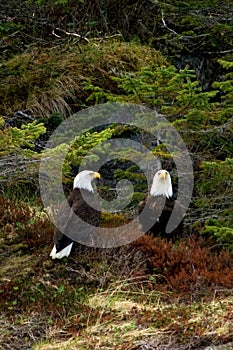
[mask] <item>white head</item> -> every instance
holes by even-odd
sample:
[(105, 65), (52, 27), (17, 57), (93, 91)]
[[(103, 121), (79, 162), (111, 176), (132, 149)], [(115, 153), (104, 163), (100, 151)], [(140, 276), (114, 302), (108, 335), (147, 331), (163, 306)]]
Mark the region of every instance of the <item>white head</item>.
[(165, 170), (159, 170), (154, 176), (152, 186), (150, 191), (150, 195), (154, 197), (157, 196), (165, 196), (168, 198), (172, 196), (173, 194), (171, 178), (169, 173)]
[(91, 192), (94, 192), (94, 190), (92, 186), (92, 182), (93, 180), (101, 177), (99, 173), (97, 172), (92, 171), (88, 170), (83, 170), (85, 171), (81, 171), (75, 178), (73, 184), (73, 189), (76, 188), (83, 189), (87, 190)]

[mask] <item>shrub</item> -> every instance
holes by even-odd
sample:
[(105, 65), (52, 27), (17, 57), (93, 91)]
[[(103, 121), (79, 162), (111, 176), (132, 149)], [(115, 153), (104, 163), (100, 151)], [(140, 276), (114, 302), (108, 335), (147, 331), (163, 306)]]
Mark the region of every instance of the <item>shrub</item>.
[(153, 238), (145, 234), (144, 236), (132, 244), (143, 251), (148, 258), (148, 270), (154, 278), (157, 284), (167, 284), (170, 288), (180, 292), (190, 292), (196, 294), (205, 294), (207, 287), (215, 289), (218, 286), (231, 288), (233, 281), (232, 269), (233, 267), (233, 260), (231, 254), (227, 251), (211, 251), (211, 240), (203, 240), (203, 238), (191, 237), (182, 241), (175, 245), (160, 238)]

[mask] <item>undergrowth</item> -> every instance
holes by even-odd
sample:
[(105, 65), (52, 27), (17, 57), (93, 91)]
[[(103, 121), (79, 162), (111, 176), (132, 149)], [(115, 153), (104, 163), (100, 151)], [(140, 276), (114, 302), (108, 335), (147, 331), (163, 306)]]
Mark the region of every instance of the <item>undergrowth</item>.
[[(9, 341), (12, 349), (24, 349), (33, 344), (35, 349), (71, 349), (95, 349), (99, 347), (114, 349), (138, 349), (142, 346), (168, 344), (172, 333), (173, 337), (170, 349), (186, 344), (193, 344), (191, 348), (211, 343), (220, 344), (231, 340), (231, 313), (232, 301), (230, 297), (233, 283), (233, 260), (229, 252), (216, 245), (209, 239), (195, 235), (185, 238), (173, 244), (160, 238), (155, 238), (145, 235), (136, 241), (123, 247), (108, 249), (91, 248), (77, 245), (70, 257), (61, 261), (54, 261), (49, 258), (52, 242), (53, 227), (44, 213), (19, 202), (14, 202), (7, 199), (1, 199), (0, 204), (4, 216), (1, 224), (0, 305), (2, 312), (0, 320), (2, 331), (0, 345), (4, 348)], [(103, 222), (108, 225), (107, 215)], [(122, 225), (122, 218), (116, 217)], [(10, 334), (15, 337), (9, 340)]]
[(124, 43), (116, 41), (108, 41), (101, 43), (93, 41), (87, 46), (83, 46), (81, 54), (75, 47), (68, 49), (64, 47), (62, 53), (60, 48), (56, 47), (44, 50), (36, 49), (17, 56), (9, 60), (1, 65), (1, 73), (2, 83), (0, 89), (1, 106), (0, 110), (0, 114), (9, 118), (16, 110), (23, 110), (33, 115), (46, 117), (44, 116), (54, 113), (59, 113), (66, 117), (84, 107), (84, 101), (86, 101), (90, 93), (83, 89), (85, 82), (91, 79), (92, 83), (108, 90), (118, 91), (117, 84), (110, 79), (111, 75), (116, 75), (122, 72), (135, 71), (149, 62), (156, 64), (166, 64), (165, 59), (156, 50), (141, 46), (134, 43)]
[[(211, 73), (211, 80), (203, 82), (184, 63), (181, 70), (172, 65), (155, 49), (132, 43), (121, 42), (123, 35), (116, 35), (117, 40), (91, 39), (85, 45), (74, 40), (55, 41), (58, 46), (29, 45), (29, 36), (25, 35), (27, 46), (21, 44), (21, 25), (12, 24), (7, 15), (7, 21), (2, 28), (3, 42), (14, 49), (9, 56), (4, 49), (6, 61), (1, 64), (0, 109), (1, 119), (2, 151), (5, 158), (1, 160), (6, 179), (1, 194), (7, 189), (8, 199), (0, 197), (0, 208), (2, 215), (0, 226), (0, 329), (0, 349), (26, 349), (33, 346), (35, 350), (49, 349), (107, 349), (130, 350), (159, 349), (196, 349), (233, 341), (232, 312), (233, 261), (230, 251), (232, 247), (232, 140), (232, 58), (219, 60), (220, 79), (211, 86), (216, 75)], [(22, 154), (29, 157), (35, 151), (41, 152), (49, 135), (66, 117), (96, 103), (103, 103), (107, 101), (123, 101), (145, 104), (165, 114), (184, 139), (192, 157), (194, 167), (195, 183), (192, 212), (193, 216), (186, 218), (186, 236), (173, 243), (160, 238), (145, 235), (136, 241), (123, 247), (111, 249), (95, 249), (77, 245), (70, 257), (61, 261), (54, 261), (49, 258), (54, 228), (43, 209), (30, 195), (39, 189), (36, 175), (38, 168), (26, 169), (22, 178), (22, 167), (28, 159), (22, 159)], [(165, 52), (169, 52), (168, 42), (175, 44), (174, 34), (184, 32), (181, 27), (172, 32), (166, 15), (171, 9), (171, 4), (155, 4), (159, 21), (154, 21), (151, 10), (145, 14), (143, 1), (134, 8), (136, 12), (125, 11), (123, 19), (128, 29), (128, 17), (133, 27), (142, 28), (142, 22), (135, 21), (128, 14), (137, 14), (153, 21), (144, 24), (152, 30), (143, 34), (152, 43), (157, 42), (156, 47), (166, 47)], [(130, 220), (119, 214), (112, 215), (104, 213), (100, 224), (106, 227), (122, 226)], [(205, 22), (203, 8), (199, 12), (202, 19), (180, 16), (182, 25), (194, 20), (193, 25), (198, 28), (210, 21), (212, 9), (208, 8)], [(193, 39), (202, 41), (204, 37), (188, 31), (181, 36), (174, 47), (180, 46), (179, 50), (183, 51), (185, 40), (189, 39), (193, 48)], [(156, 145), (152, 151), (164, 160), (168, 156), (164, 145)], [(127, 175), (135, 178), (134, 170), (124, 171), (117, 169), (116, 176), (120, 179)], [(137, 204), (144, 191), (140, 183), (132, 202)], [(101, 33), (95, 23), (87, 22), (93, 37)], [(19, 120), (17, 112), (26, 114), (27, 120), (35, 119), (30, 125)], [(155, 24), (162, 23), (162, 37), (155, 38)], [(69, 158), (69, 165), (77, 165), (81, 157), (81, 153)], [(187, 61), (192, 68), (197, 60), (192, 53)], [(84, 145), (94, 141), (94, 134), (90, 134), (84, 141)], [(97, 3), (91, 11), (102, 21), (95, 8), (99, 8)], [(18, 200), (30, 196), (29, 205)], [(219, 45), (210, 44), (209, 33), (206, 37), (210, 49)], [(85, 1), (76, 1), (76, 6), (85, 6)], [(17, 55), (17, 47), (14, 43), (20, 44), (21, 54)], [(20, 126), (14, 129), (14, 122), (19, 122)], [(90, 16), (89, 5), (84, 10)], [(126, 232), (127, 237), (131, 237), (134, 232)], [(103, 10), (104, 19), (110, 18)], [(195, 47), (200, 55), (200, 44)], [(174, 62), (176, 55), (167, 59)], [(230, 24), (224, 30), (231, 32)], [(77, 143), (83, 152), (83, 143)], [(219, 13), (215, 23), (223, 16)], [(119, 2), (112, 2), (113, 9)], [(25, 177), (31, 181), (30, 188)], [(200, 87), (203, 83), (207, 90)], [(56, 3), (68, 3), (62, 0)], [(13, 177), (14, 172), (18, 182)]]

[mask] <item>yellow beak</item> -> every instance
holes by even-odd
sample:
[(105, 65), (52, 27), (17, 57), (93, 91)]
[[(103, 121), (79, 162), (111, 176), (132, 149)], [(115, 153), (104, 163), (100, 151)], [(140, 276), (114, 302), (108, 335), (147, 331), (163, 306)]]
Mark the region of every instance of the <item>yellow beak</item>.
[(98, 172), (94, 172), (94, 178), (96, 179), (100, 179), (101, 177), (101, 176)]
[(161, 175), (162, 178), (165, 179), (167, 178), (167, 173), (165, 172), (164, 171)]

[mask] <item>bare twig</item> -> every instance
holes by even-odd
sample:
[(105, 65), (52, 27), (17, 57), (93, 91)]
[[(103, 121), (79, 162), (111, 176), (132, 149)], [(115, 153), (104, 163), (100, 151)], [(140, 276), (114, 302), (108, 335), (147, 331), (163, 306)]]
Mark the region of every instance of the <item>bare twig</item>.
[(121, 33), (117, 33), (115, 34), (102, 37), (94, 38), (93, 39), (93, 40), (98, 41), (103, 41), (109, 39), (111, 39), (117, 37), (122, 37), (122, 34)]
[(54, 28), (56, 29), (51, 31), (53, 32), (52, 33), (55, 37), (60, 38), (61, 38), (61, 36), (55, 33), (55, 30), (62, 32), (63, 33), (69, 36), (71, 36), (81, 39), (85, 40), (88, 44), (89, 43), (89, 39), (84, 36), (81, 35), (73, 32), (69, 32), (59, 28)]
[(214, 55), (220, 55), (224, 54), (231, 53), (233, 52), (233, 49), (228, 50), (216, 51), (203, 51), (203, 54)]
[(163, 10), (161, 10), (162, 20), (163, 26), (171, 32), (176, 35), (177, 35), (179, 34), (172, 29), (168, 27), (166, 23), (164, 18), (164, 14)]
[(229, 121), (219, 126), (214, 126), (213, 128), (204, 130), (205, 129), (197, 130), (180, 130), (180, 133), (195, 134), (200, 134), (198, 133), (207, 134), (213, 132), (220, 131), (218, 132), (222, 133), (226, 130), (229, 131), (227, 130), (231, 131), (230, 128), (232, 127), (233, 119), (232, 117)]

